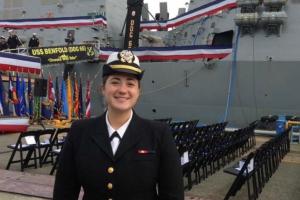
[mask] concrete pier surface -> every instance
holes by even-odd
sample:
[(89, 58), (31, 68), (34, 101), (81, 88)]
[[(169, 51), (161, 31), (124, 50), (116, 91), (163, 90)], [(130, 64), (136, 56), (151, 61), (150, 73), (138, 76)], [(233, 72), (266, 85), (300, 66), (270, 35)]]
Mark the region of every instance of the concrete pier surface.
[[(54, 176), (49, 175), (52, 165), (48, 163), (41, 168), (26, 168), (24, 172), (20, 172), (20, 163), (12, 164), (9, 170), (5, 170), (7, 163), (12, 151), (6, 145), (15, 143), (19, 134), (0, 134), (0, 200), (34, 200), (51, 199), (54, 180)], [(261, 200), (300, 200), (300, 144), (291, 144), (291, 150), (285, 157), (280, 164), (278, 168), (263, 189), (258, 199)], [(225, 196), (234, 180), (235, 176), (223, 172), (223, 168), (197, 185), (194, 185), (191, 190), (185, 192), (186, 195), (185, 200), (222, 200)], [(245, 184), (235, 197), (229, 198), (235, 200), (248, 200), (246, 185)], [(270, 137), (262, 136), (256, 136), (257, 146), (251, 150), (254, 150), (263, 143), (270, 139)], [(240, 159), (237, 159), (224, 167), (232, 165)]]

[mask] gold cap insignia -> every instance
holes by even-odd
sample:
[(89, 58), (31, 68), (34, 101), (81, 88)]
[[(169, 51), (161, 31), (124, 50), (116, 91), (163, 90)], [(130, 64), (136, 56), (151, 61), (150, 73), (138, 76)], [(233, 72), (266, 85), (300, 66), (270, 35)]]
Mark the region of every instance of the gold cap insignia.
[(118, 57), (121, 62), (126, 63), (124, 62), (128, 63), (132, 63), (134, 62), (134, 58), (135, 58), (132, 52), (128, 50), (122, 50), (124, 51), (119, 52)]

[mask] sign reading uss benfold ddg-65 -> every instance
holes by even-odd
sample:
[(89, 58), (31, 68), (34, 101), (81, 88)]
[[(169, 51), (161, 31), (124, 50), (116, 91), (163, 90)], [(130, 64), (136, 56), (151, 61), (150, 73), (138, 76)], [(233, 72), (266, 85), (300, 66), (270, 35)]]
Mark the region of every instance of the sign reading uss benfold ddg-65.
[(29, 54), (33, 56), (40, 57), (41, 59), (41, 63), (44, 64), (56, 64), (60, 63), (73, 62), (87, 60), (93, 60), (95, 56), (95, 52), (93, 46), (88, 44), (81, 44), (83, 45), (78, 45), (58, 46), (44, 47), (32, 48), (28, 50)]

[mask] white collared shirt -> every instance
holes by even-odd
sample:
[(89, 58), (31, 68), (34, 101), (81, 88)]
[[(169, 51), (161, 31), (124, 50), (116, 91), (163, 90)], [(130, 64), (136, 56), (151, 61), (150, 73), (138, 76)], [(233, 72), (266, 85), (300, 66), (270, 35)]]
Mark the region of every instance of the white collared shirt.
[[(119, 135), (122, 139), (128, 127), (133, 115), (133, 111), (131, 110), (130, 116), (128, 120), (119, 128), (116, 130), (112, 127), (108, 119), (108, 112), (106, 112), (106, 121), (109, 137), (110, 138), (111, 136), (115, 131), (118, 132)], [(114, 138), (111, 142), (113, 153), (114, 155), (116, 151), (120, 142), (121, 141), (117, 138)]]

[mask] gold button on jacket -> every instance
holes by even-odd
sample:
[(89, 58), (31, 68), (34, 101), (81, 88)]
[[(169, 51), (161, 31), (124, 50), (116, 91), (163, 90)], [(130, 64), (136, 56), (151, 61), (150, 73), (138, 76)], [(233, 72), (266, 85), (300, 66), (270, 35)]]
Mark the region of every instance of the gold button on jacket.
[(114, 168), (113, 167), (109, 167), (107, 171), (108, 171), (109, 174), (112, 174), (114, 172)]
[(113, 187), (113, 184), (112, 183), (108, 183), (107, 186), (107, 187), (110, 191)]

